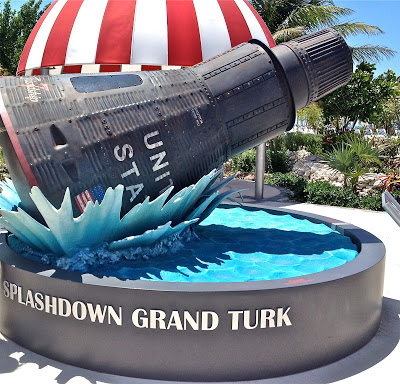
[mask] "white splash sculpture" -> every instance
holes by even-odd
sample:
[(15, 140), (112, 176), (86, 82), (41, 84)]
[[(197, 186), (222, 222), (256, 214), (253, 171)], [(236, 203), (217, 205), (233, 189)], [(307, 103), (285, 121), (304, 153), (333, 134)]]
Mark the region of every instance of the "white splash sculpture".
[(173, 190), (172, 186), (156, 199), (151, 202), (147, 196), (144, 202), (136, 205), (120, 220), (120, 215), (123, 191), (123, 186), (119, 185), (114, 189), (108, 187), (101, 204), (89, 202), (80, 216), (74, 219), (71, 199), (69, 189), (66, 190), (61, 206), (58, 210), (52, 205), (37, 187), (33, 187), (30, 194), (32, 199), (47, 225), (43, 225), (34, 219), (22, 209), (18, 205), (21, 201), (10, 179), (0, 183), (2, 191), (0, 195), (0, 224), (28, 245), (45, 253), (51, 252), (57, 255), (73, 256), (79, 249), (93, 249), (105, 242), (109, 244), (107, 249), (114, 250), (149, 245), (173, 235), (179, 234), (183, 229), (195, 223), (201, 222), (218, 206), (221, 201), (238, 191), (228, 191), (220, 195), (218, 191), (232, 180), (233, 176), (216, 183), (223, 170), (218, 171), (214, 170), (204, 176), (194, 185), (184, 188), (166, 201)]

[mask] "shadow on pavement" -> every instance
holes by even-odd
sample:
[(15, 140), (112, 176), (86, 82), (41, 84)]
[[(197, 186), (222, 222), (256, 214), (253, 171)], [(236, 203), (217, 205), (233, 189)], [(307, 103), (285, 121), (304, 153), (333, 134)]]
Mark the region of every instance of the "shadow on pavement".
[[(261, 204), (265, 202), (287, 202), (296, 203), (289, 200), (292, 193), (287, 189), (275, 186), (264, 184), (263, 191), (263, 200), (255, 200), (255, 182), (246, 180), (239, 179), (235, 179), (220, 191), (222, 193), (229, 190), (244, 190), (240, 192), (240, 193), (243, 198), (244, 202), (251, 204)], [(234, 194), (232, 198), (237, 201), (241, 201), (241, 200), (238, 194)]]

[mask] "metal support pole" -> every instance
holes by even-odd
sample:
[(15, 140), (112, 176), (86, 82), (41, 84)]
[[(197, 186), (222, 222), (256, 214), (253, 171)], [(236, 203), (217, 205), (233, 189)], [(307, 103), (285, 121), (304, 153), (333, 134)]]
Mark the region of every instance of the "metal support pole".
[(255, 200), (259, 200), (263, 199), (264, 176), (265, 168), (265, 161), (266, 143), (261, 143), (263, 144), (259, 144), (256, 148), (256, 164), (255, 187)]

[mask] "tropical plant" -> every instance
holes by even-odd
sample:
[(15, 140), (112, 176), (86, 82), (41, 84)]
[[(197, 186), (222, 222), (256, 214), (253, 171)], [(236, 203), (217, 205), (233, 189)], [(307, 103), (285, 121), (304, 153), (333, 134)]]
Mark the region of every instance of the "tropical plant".
[[(252, 5), (261, 16), (272, 33), (275, 40), (278, 44), (317, 30), (328, 27), (334, 28), (344, 37), (361, 34), (372, 35), (382, 34), (383, 32), (379, 27), (360, 22), (347, 21), (343, 21), (343, 18), (351, 15), (354, 11), (348, 8), (341, 7), (335, 5), (333, 0), (253, 0)], [(371, 61), (376, 62), (383, 58), (387, 58), (393, 56), (396, 52), (386, 47), (368, 44), (357, 47), (353, 47), (353, 57), (358, 61)]]
[(370, 143), (361, 136), (353, 135), (349, 135), (347, 138), (347, 143), (355, 154), (355, 155), (361, 162), (367, 166), (380, 163), (379, 157), (379, 153), (378, 149), (373, 147)]
[(266, 160), (267, 158), (266, 165), (267, 171), (271, 173), (274, 172), (278, 172), (285, 173), (289, 172), (289, 160), (286, 154), (286, 150), (275, 150), (267, 149), (266, 154)]
[(238, 172), (253, 173), (255, 172), (256, 158), (256, 151), (254, 148), (233, 157), (230, 162), (230, 170), (234, 172)]
[(398, 171), (394, 171), (390, 173), (381, 177), (380, 178), (380, 182), (382, 187), (386, 190), (390, 192), (391, 192), (396, 189), (396, 190), (400, 190), (400, 174)]
[(12, 9), (10, 0), (4, 1), (4, 3), (0, 12), (0, 64), (3, 70), (9, 74), (15, 74), (17, 70), (18, 65), (21, 54), (27, 40), (32, 30), (43, 13), (49, 4), (43, 7), (42, 4), (42, 0), (29, 0), (21, 6), (21, 8), (17, 11)]
[(322, 98), (319, 102), (323, 110), (323, 114), (327, 123), (333, 123), (338, 133), (341, 130), (346, 130), (351, 123), (354, 128), (357, 121), (359, 120), (371, 123), (378, 123), (386, 102), (398, 97), (400, 93), (397, 79), (393, 71), (390, 70), (374, 78), (375, 65), (363, 62), (359, 64), (350, 81), (347, 85)]
[[(381, 193), (373, 193), (365, 196), (361, 196), (348, 187), (342, 187), (334, 186), (325, 181), (308, 182), (299, 176), (289, 173), (287, 174), (275, 173), (267, 176), (266, 182), (270, 184), (286, 188), (293, 192), (292, 198), (300, 202), (306, 202), (314, 204), (339, 206), (343, 207), (369, 209), (376, 211), (382, 211)], [(393, 191), (392, 195), (400, 202), (400, 189)]]
[(313, 103), (302, 109), (296, 112), (299, 120), (305, 122), (314, 132), (319, 133), (323, 127), (324, 120), (322, 110), (320, 106), (316, 103)]
[(353, 190), (355, 190), (358, 178), (366, 172), (365, 167), (359, 162), (354, 153), (344, 142), (339, 146), (334, 148), (332, 152), (328, 152), (325, 156), (329, 166), (337, 172), (342, 173), (345, 177), (344, 186), (347, 187), (351, 185)]
[(359, 178), (361, 176), (368, 172), (371, 165), (380, 163), (378, 156), (378, 150), (372, 147), (370, 143), (366, 141), (363, 137), (350, 136), (347, 142), (343, 142), (332, 150), (332, 151), (325, 154), (324, 157), (330, 167), (336, 171), (341, 173), (345, 176), (344, 183), (345, 187), (350, 186), (353, 191), (356, 191)]
[(304, 201), (304, 192), (307, 185), (307, 181), (301, 177), (292, 173), (281, 173), (277, 172), (269, 175), (266, 178), (266, 183), (286, 188), (293, 192), (293, 197), (298, 201)]
[(399, 156), (400, 146), (400, 138), (395, 138), (390, 137), (386, 138), (377, 138), (369, 139), (373, 147), (377, 148), (381, 162), (380, 171), (385, 172), (388, 170), (395, 170), (399, 168), (400, 162)]

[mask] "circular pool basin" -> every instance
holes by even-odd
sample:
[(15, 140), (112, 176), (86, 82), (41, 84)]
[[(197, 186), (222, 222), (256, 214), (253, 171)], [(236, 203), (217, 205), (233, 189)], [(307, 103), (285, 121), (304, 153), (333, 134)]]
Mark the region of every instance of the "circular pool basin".
[(121, 279), (195, 283), (196, 282), (235, 282), (258, 281), (302, 276), (337, 267), (355, 258), (358, 254), (357, 245), (348, 237), (343, 235), (324, 224), (314, 223), (308, 220), (296, 218), (290, 215), (277, 215), (261, 210), (250, 211), (237, 206), (229, 208), (217, 208), (191, 232), (188, 228), (179, 236), (154, 245), (115, 251), (108, 250), (105, 243), (95, 249), (78, 251), (75, 255), (62, 257), (33, 250), (15, 236), (8, 236), (8, 245), (17, 253), (34, 261), (52, 266), (57, 269), (76, 270), (103, 277), (115, 276)]
[(246, 206), (247, 211), (260, 210), (279, 215), (290, 214), (294, 217), (324, 224), (350, 238), (357, 246), (359, 254), (352, 260), (338, 267), (306, 275), (269, 280), (233, 282), (198, 282), (190, 283), (123, 279), (57, 269), (23, 258), (7, 247), (6, 234), (2, 235), (0, 248), (2, 293), (0, 297), (0, 331), (15, 342), (33, 351), (66, 363), (98, 371), (141, 378), (178, 381), (229, 381), (258, 379), (291, 374), (324, 365), (344, 357), (360, 348), (372, 338), (379, 326), (382, 304), (385, 248), (381, 241), (371, 234), (350, 224), (315, 215), (306, 214), (282, 209), (278, 210)]

